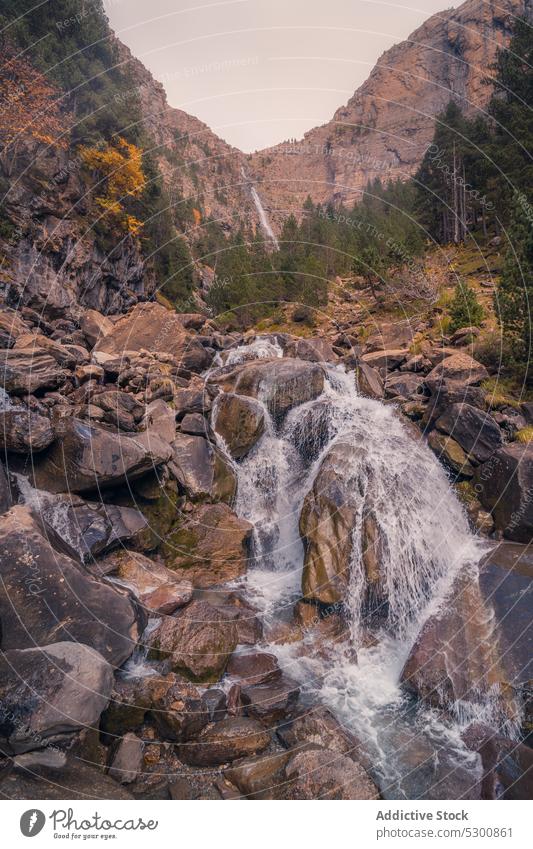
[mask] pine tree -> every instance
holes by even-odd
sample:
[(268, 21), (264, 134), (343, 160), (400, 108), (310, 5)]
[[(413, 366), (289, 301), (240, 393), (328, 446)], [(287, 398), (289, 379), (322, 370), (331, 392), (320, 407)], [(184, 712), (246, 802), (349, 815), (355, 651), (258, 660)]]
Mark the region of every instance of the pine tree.
[(511, 354), (512, 362), (525, 376), (528, 384), (533, 384), (532, 343), (533, 264), (533, 208), (522, 193), (515, 193), (512, 218), (508, 233), (509, 243), (500, 283), (495, 296), (495, 307), (502, 325), (503, 339)]
[(456, 286), (453, 299), (450, 306), (450, 315), (451, 319), (450, 328), (452, 332), (462, 327), (478, 326), (483, 319), (484, 315), (483, 307), (479, 302), (475, 292), (466, 281), (460, 281)]

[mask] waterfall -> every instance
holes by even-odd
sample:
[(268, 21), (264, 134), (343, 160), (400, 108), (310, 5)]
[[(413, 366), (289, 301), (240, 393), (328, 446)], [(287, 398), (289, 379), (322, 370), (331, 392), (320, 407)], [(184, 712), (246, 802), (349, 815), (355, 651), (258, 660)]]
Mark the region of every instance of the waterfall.
[(279, 243), (276, 236), (273, 231), (266, 212), (263, 206), (260, 198), (253, 184), (249, 180), (243, 167), (241, 167), (241, 171), (243, 178), (248, 184), (253, 201), (258, 213), (261, 226), (267, 238), (272, 244), (275, 250), (279, 250)]
[[(473, 782), (479, 774), (479, 756), (468, 751), (462, 742), (459, 709), (446, 717), (422, 705), (414, 707), (400, 687), (400, 675), (414, 642), (426, 620), (441, 607), (457, 575), (474, 573), (486, 546), (470, 532), (466, 514), (449, 483), (444, 470), (422, 439), (412, 435), (394, 407), (358, 395), (354, 377), (339, 366), (326, 366), (325, 390), (318, 398), (293, 408), (281, 423), (274, 421), (263, 403), (266, 426), (263, 436), (246, 457), (234, 465), (238, 480), (236, 513), (253, 524), (252, 564), (244, 581), (246, 588), (263, 613), (266, 622), (290, 621), (293, 603), (300, 597), (304, 550), (299, 531), (299, 518), (305, 497), (311, 489), (322, 464), (334, 446), (349, 443), (349, 459), (335, 470), (352, 495), (356, 516), (350, 564), (350, 580), (346, 605), (352, 644), (332, 647), (326, 662), (308, 634), (301, 643), (268, 644), (267, 649), (277, 654), (285, 672), (301, 681), (305, 693), (331, 706), (342, 720), (358, 734), (373, 757), (375, 773), (386, 796), (416, 798), (424, 789), (424, 780), (411, 767), (408, 745), (398, 745), (398, 736), (427, 747), (436, 763), (443, 763), (452, 751), (453, 768)], [(380, 538), (380, 567), (386, 604), (370, 643), (363, 638), (368, 632), (366, 586), (360, 530), (364, 518), (370, 512), (375, 519)], [(232, 353), (234, 364), (262, 354), (263, 348), (255, 342), (255, 351), (243, 346)], [(471, 704), (468, 718), (486, 719), (485, 704)]]

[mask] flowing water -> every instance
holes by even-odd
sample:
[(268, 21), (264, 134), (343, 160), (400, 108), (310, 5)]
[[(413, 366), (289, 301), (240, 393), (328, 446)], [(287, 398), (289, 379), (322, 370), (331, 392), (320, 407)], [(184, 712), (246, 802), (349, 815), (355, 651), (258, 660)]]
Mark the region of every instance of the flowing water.
[[(454, 493), (443, 469), (424, 442), (411, 435), (393, 407), (358, 395), (354, 378), (340, 367), (328, 366), (323, 395), (292, 410), (281, 423), (274, 421), (264, 403), (265, 433), (249, 454), (234, 466), (238, 477), (237, 514), (254, 524), (252, 562), (245, 580), (245, 589), (263, 612), (267, 626), (290, 619), (293, 603), (300, 597), (304, 552), (299, 532), (299, 517), (305, 496), (310, 490), (323, 460), (333, 446), (348, 443), (353, 449), (335, 472), (353, 494), (356, 511), (346, 612), (350, 629), (350, 642), (331, 649), (325, 661), (309, 634), (300, 642), (268, 646), (276, 653), (285, 672), (301, 682), (306, 695), (327, 704), (356, 733), (372, 756), (374, 773), (384, 796), (418, 798), (431, 786), (434, 797), (452, 798), (479, 780), (480, 758), (466, 749), (460, 739), (461, 723), (412, 704), (399, 687), (400, 673), (424, 621), (441, 606), (458, 573), (474, 572), (485, 548), (470, 530), (465, 513)], [(370, 646), (363, 638), (368, 629), (361, 530), (363, 517), (371, 513), (379, 529), (381, 574), (387, 602)], [(254, 346), (244, 346), (232, 352), (232, 364), (253, 357)], [(254, 345), (258, 357), (264, 350), (258, 340)], [(473, 705), (469, 721), (481, 707)]]

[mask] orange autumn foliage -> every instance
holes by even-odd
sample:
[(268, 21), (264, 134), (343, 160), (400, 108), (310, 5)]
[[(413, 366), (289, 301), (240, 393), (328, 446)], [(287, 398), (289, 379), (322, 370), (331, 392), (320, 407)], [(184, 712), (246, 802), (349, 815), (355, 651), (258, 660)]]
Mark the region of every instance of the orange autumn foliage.
[(17, 145), (25, 139), (29, 138), (66, 149), (68, 142), (67, 138), (60, 138), (64, 133), (65, 127), (57, 101), (58, 92), (48, 81), (45, 76), (33, 67), (30, 62), (22, 58), (9, 57), (0, 64), (0, 141), (2, 145), (2, 161), (8, 172), (16, 154)]
[(123, 231), (136, 236), (143, 224), (137, 218), (127, 213), (124, 203), (129, 197), (134, 198), (141, 195), (145, 185), (145, 178), (142, 166), (142, 152), (138, 147), (122, 138), (118, 138), (114, 144), (106, 143), (98, 147), (80, 146), (79, 154), (84, 164), (97, 176), (96, 202), (104, 215)]

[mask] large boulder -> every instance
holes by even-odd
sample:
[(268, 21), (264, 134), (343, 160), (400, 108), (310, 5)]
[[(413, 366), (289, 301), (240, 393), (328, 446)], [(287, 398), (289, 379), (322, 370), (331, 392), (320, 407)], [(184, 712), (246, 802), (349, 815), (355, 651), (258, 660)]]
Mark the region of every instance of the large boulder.
[(311, 489), (304, 501), (300, 518), (300, 532), (304, 542), (305, 554), (302, 588), (304, 598), (328, 604), (334, 604), (343, 600), (348, 586), (350, 555), (352, 547), (352, 533), (357, 513), (352, 488), (338, 470), (349, 467), (355, 447), (347, 442), (338, 442), (332, 448), (322, 462)]
[(190, 679), (197, 681), (217, 681), (224, 671), (230, 656), (237, 644), (237, 632), (233, 619), (207, 603), (202, 601), (194, 601), (172, 618), (166, 618), (149, 636), (148, 640), (151, 656), (160, 659), (169, 658), (172, 669)]
[(416, 398), (423, 394), (424, 382), (424, 377), (420, 374), (408, 372), (401, 372), (401, 373), (389, 375), (385, 382), (385, 389), (387, 397), (400, 398), (407, 399), (412, 398)]
[(220, 386), (224, 391), (256, 398), (265, 403), (274, 418), (281, 419), (292, 408), (316, 398), (322, 393), (324, 385), (324, 370), (320, 364), (288, 358), (288, 359), (277, 358), (275, 359), (260, 359), (243, 363), (227, 373), (213, 377), (212, 381)]
[(465, 403), (461, 404), (454, 404), (437, 419), (436, 426), (439, 431), (452, 437), (464, 450), (474, 463), (484, 463), (503, 443), (501, 431), (498, 425), (491, 415)]
[(434, 430), (430, 432), (428, 439), (428, 444), (440, 461), (454, 473), (470, 479), (474, 473), (474, 469), (470, 463), (466, 454), (462, 447), (451, 437)]
[(247, 718), (234, 717), (226, 719), (205, 728), (194, 742), (182, 744), (178, 748), (178, 756), (183, 762), (196, 766), (216, 766), (258, 753), (264, 750), (270, 743), (270, 734), (257, 721)]
[[(235, 516), (226, 506), (221, 504), (211, 505), (196, 505), (193, 510), (188, 509), (181, 514), (178, 507), (179, 521), (170, 522), (160, 533), (163, 544), (161, 550), (169, 567), (183, 570), (183, 576), (191, 579), (196, 586), (206, 587), (232, 580), (246, 571), (252, 528), (249, 523)], [(158, 506), (156, 511), (159, 516), (160, 510)], [(174, 508), (174, 517), (178, 512)], [(346, 449), (348, 457), (350, 449)]]
[(0, 657), (0, 739), (4, 740), (11, 752), (25, 752), (68, 739), (73, 734), (84, 729), (98, 726), (100, 716), (109, 701), (113, 683), (113, 668), (94, 650), (85, 645), (72, 642), (59, 642), (45, 647), (10, 650)]
[(488, 554), (481, 564), (479, 578), (474, 572), (462, 573), (456, 578), (451, 592), (440, 610), (427, 621), (414, 644), (402, 674), (402, 680), (408, 689), (433, 706), (448, 708), (457, 701), (476, 704), (487, 698), (489, 692), (494, 706), (502, 716), (516, 723), (520, 713), (519, 705), (522, 690), (533, 675), (531, 665), (533, 638), (530, 626), (530, 608), (533, 589), (533, 559), (525, 547), (509, 544), (503, 544)]
[(90, 348), (93, 348), (99, 340), (107, 335), (113, 330), (114, 324), (110, 319), (96, 310), (88, 309), (81, 317), (79, 322), (81, 330), (85, 337)]
[(48, 452), (44, 461), (35, 465), (33, 471), (36, 487), (51, 492), (81, 492), (118, 485), (132, 479), (169, 460), (171, 455), (170, 446), (155, 435), (147, 432), (134, 437), (120, 435), (93, 424), (73, 418), (64, 418), (57, 423), (56, 430), (57, 440)]
[(361, 361), (372, 368), (381, 370), (385, 373), (393, 370), (400, 366), (406, 359), (408, 355), (407, 349), (388, 349), (362, 354)]
[(195, 738), (210, 721), (209, 708), (208, 702), (202, 697), (198, 689), (192, 684), (174, 673), (170, 674), (161, 679), (154, 679), (149, 683), (150, 699), (150, 713), (163, 739), (175, 742), (181, 743)]
[(265, 421), (264, 411), (261, 405), (253, 399), (230, 393), (221, 393), (216, 400), (213, 418), (213, 426), (215, 430), (222, 438), (229, 452), (234, 459), (242, 459), (253, 447), (264, 433)]
[(85, 565), (90, 564), (95, 558), (123, 544), (143, 547), (151, 539), (147, 521), (140, 511), (130, 508), (96, 502), (87, 502), (74, 494), (53, 496), (43, 493), (34, 493), (33, 497), (38, 501), (39, 521), (53, 546), (66, 553)]
[(333, 799), (342, 800), (374, 800), (379, 798), (379, 790), (360, 764), (338, 753), (318, 747), (296, 752), (288, 762), (285, 768), (285, 776), (288, 783), (285, 798), (299, 800)]
[(28, 325), (22, 320), (18, 311), (5, 307), (0, 307), (0, 349), (7, 349), (13, 347), (17, 338), (22, 335), (28, 332)]
[(0, 448), (9, 452), (25, 454), (30, 453), (36, 453), (45, 449), (52, 443), (55, 437), (50, 420), (46, 417), (33, 412), (26, 408), (18, 408), (4, 411), (0, 411)]
[(277, 735), (285, 747), (292, 748), (308, 744), (317, 745), (359, 761), (366, 761), (366, 756), (362, 744), (349, 729), (344, 727), (327, 707), (320, 705), (313, 705), (306, 708), (302, 708), (285, 722), (280, 724), (277, 730)]
[(15, 395), (32, 394), (45, 389), (57, 389), (66, 380), (66, 373), (58, 364), (55, 358), (43, 349), (32, 348), (19, 350), (9, 349), (0, 351), (0, 384), (5, 391)]
[(92, 578), (70, 558), (52, 548), (26, 506), (16, 506), (0, 518), (0, 620), (3, 626), (2, 645), (3, 650), (22, 649), (68, 640), (91, 646), (113, 665), (120, 666), (132, 653), (144, 623), (125, 593), (117, 591), (113, 587)]
[(242, 684), (240, 698), (247, 714), (267, 726), (275, 725), (291, 716), (298, 702), (300, 691), (298, 684), (287, 676), (283, 675), (276, 679), (256, 684)]
[(234, 472), (222, 453), (218, 448), (202, 437), (179, 433), (175, 436), (172, 446), (172, 459), (168, 467), (189, 498), (196, 500), (208, 499), (227, 502), (231, 503), (234, 498), (237, 484)]
[(356, 369), (357, 384), (360, 392), (364, 395), (376, 399), (382, 399), (384, 396), (384, 384), (378, 370), (364, 362), (360, 362)]
[(96, 342), (92, 354), (105, 354), (111, 357), (120, 358), (127, 352), (138, 352), (143, 349), (170, 354), (179, 362), (181, 366), (194, 372), (201, 372), (211, 364), (212, 356), (195, 336), (185, 329), (183, 318), (177, 313), (169, 311), (157, 303), (139, 303), (129, 313), (118, 320), (110, 331)]
[(474, 482), (478, 497), (484, 506), (491, 511), (497, 528), (502, 531), (506, 538), (514, 541), (528, 543), (533, 536), (533, 444), (514, 443), (503, 446), (485, 463), (477, 468)]
[(433, 368), (426, 378), (426, 382), (433, 391), (442, 381), (449, 380), (466, 385), (475, 385), (480, 383), (489, 377), (487, 369), (480, 363), (467, 354), (462, 352), (454, 352), (451, 356), (447, 356)]

